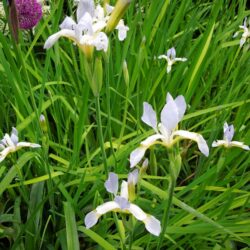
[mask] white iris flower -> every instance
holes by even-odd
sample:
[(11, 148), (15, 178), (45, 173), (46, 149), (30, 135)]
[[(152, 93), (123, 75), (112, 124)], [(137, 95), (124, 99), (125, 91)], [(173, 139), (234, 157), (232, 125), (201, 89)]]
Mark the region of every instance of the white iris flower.
[[(245, 18), (244, 21), (243, 25), (240, 25), (239, 28), (243, 29), (242, 37), (241, 36), (240, 43), (240, 47), (242, 47), (246, 41), (248, 37), (249, 39), (250, 35), (250, 19), (248, 20), (248, 24), (247, 22), (247, 18)], [(233, 37), (239, 36), (237, 35), (241, 32), (242, 32), (241, 30), (240, 32), (236, 32)]]
[(167, 73), (169, 73), (171, 71), (172, 67), (172, 65), (176, 63), (177, 61), (181, 61), (183, 62), (187, 61), (187, 58), (177, 58), (176, 55), (176, 51), (174, 47), (173, 47), (168, 50), (166, 55), (164, 54), (159, 56), (158, 59), (165, 59), (167, 62)]
[(3, 138), (0, 142), (0, 162), (2, 162), (6, 157), (9, 153), (12, 153), (24, 147), (28, 147), (35, 148), (42, 147), (38, 144), (27, 142), (19, 142), (18, 135), (18, 131), (13, 126), (12, 130), (11, 135), (10, 135), (6, 133)]
[(128, 185), (136, 185), (138, 178), (138, 170), (129, 173), (128, 182), (122, 180), (120, 195), (117, 195), (118, 189), (118, 176), (114, 173), (109, 173), (109, 177), (105, 183), (105, 187), (107, 191), (115, 195), (114, 201), (108, 201), (101, 205), (97, 206), (95, 210), (88, 213), (85, 217), (85, 222), (86, 228), (91, 228), (97, 223), (99, 218), (103, 215), (111, 211), (124, 213), (131, 214), (138, 220), (144, 223), (147, 230), (152, 234), (156, 236), (159, 236), (161, 229), (160, 221), (153, 216), (145, 213), (140, 207), (134, 204), (129, 201), (129, 194)]
[(161, 112), (161, 121), (158, 125), (156, 113), (153, 109), (151, 105), (146, 102), (143, 103), (144, 107), (142, 118), (141, 116), (142, 121), (154, 129), (155, 133), (154, 135), (150, 136), (145, 140), (141, 142), (139, 147), (134, 150), (130, 155), (130, 167), (132, 168), (141, 161), (147, 149), (151, 146), (155, 144), (161, 144), (168, 148), (172, 146), (177, 140), (174, 138), (176, 137), (194, 140), (198, 145), (199, 150), (207, 157), (209, 153), (209, 149), (205, 140), (201, 135), (196, 133), (183, 130), (175, 130), (178, 124), (182, 119), (184, 115), (186, 108), (186, 103), (184, 97), (181, 95), (175, 99), (167, 92), (166, 103)]
[[(95, 47), (98, 52), (102, 50), (106, 52), (108, 48), (108, 38), (106, 33), (102, 32), (106, 25), (112, 11), (112, 7), (108, 5), (105, 5), (105, 9), (99, 5), (95, 6), (94, 0), (78, 0), (77, 15), (77, 23), (70, 17), (66, 17), (60, 26), (60, 31), (50, 36), (46, 41), (44, 47), (46, 49), (48, 49), (54, 45), (60, 37), (66, 37), (72, 40), (84, 51), (86, 50), (86, 46)], [(117, 25), (118, 33), (118, 37), (122, 42), (126, 37), (126, 32), (129, 28), (125, 26), (123, 21)]]
[(125, 40), (126, 36), (127, 38), (127, 33), (129, 29), (129, 27), (125, 25), (124, 26), (124, 21), (125, 20), (121, 19), (116, 27), (116, 28), (118, 31), (118, 39), (121, 41)]
[(227, 148), (233, 147), (237, 147), (241, 148), (245, 150), (250, 150), (249, 146), (245, 145), (244, 144), (244, 143), (237, 141), (232, 141), (232, 140), (234, 133), (234, 126), (232, 125), (229, 126), (227, 123), (228, 122), (225, 122), (223, 127), (224, 133), (223, 140), (219, 140), (215, 141), (212, 143), (212, 147), (214, 147), (223, 146)]

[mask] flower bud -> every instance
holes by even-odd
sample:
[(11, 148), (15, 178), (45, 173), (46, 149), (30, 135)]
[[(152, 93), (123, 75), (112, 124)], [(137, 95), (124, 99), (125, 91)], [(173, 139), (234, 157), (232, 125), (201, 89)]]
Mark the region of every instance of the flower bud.
[(102, 62), (101, 58), (99, 58), (97, 57), (95, 61), (94, 71), (93, 74), (91, 84), (91, 88), (93, 92), (94, 96), (98, 96), (101, 90), (102, 85), (103, 81), (103, 73)]
[(94, 46), (83, 44), (78, 43), (78, 45), (81, 50), (84, 54), (87, 60), (90, 61), (93, 59)]
[(132, 203), (133, 199), (134, 201), (136, 197), (135, 189), (135, 185), (136, 185), (138, 181), (138, 177), (139, 173), (138, 169), (135, 169), (135, 170), (130, 173), (129, 172), (128, 179), (128, 187), (129, 199)]
[(129, 85), (129, 74), (127, 66), (126, 60), (124, 60), (123, 65), (123, 74), (126, 86), (128, 87)]
[(115, 6), (113, 11), (112, 12), (107, 24), (105, 33), (106, 32), (108, 33), (115, 29), (115, 28), (120, 20), (123, 16), (131, 1), (132, 0), (118, 0)]
[(47, 133), (48, 130), (45, 117), (43, 114), (41, 114), (39, 120), (41, 128), (44, 133)]

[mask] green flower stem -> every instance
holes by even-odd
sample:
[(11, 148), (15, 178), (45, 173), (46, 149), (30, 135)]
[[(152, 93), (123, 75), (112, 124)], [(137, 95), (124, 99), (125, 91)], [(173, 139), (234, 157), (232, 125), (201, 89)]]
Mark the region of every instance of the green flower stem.
[(162, 231), (160, 236), (160, 240), (158, 241), (157, 250), (159, 250), (162, 244), (163, 240), (165, 234), (169, 219), (170, 215), (170, 211), (174, 194), (174, 190), (176, 185), (176, 181), (178, 177), (180, 171), (181, 163), (181, 158), (179, 154), (175, 154), (173, 150), (171, 149), (169, 149), (169, 157), (170, 165), (169, 172), (170, 174), (168, 192), (168, 196), (165, 202), (166, 204), (163, 216), (162, 223)]
[(159, 250), (162, 244), (163, 239), (165, 234), (168, 222), (170, 215), (170, 211), (172, 203), (173, 195), (174, 195), (174, 191), (176, 183), (176, 181), (173, 175), (172, 174), (169, 183), (168, 196), (166, 202), (166, 209), (164, 211), (162, 222), (162, 231), (160, 237), (160, 239), (157, 246), (157, 250)]
[(105, 74), (106, 72), (106, 90), (107, 110), (107, 117), (108, 117), (107, 121), (108, 137), (110, 145), (111, 153), (112, 151), (112, 156), (114, 157), (115, 161), (115, 172), (117, 168), (117, 161), (115, 155), (115, 153), (112, 141), (111, 120), (111, 112), (110, 99), (111, 101), (110, 94), (109, 76), (110, 75), (109, 70), (109, 58), (107, 57), (105, 61), (106, 66), (105, 70), (106, 68)]
[(101, 149), (102, 154), (102, 158), (104, 166), (104, 170), (105, 170), (106, 177), (108, 177), (107, 157), (106, 154), (104, 145), (104, 141), (102, 129), (101, 113), (100, 106), (100, 99), (98, 94), (95, 98), (96, 110), (97, 122), (98, 136)]
[(119, 225), (119, 221), (116, 213), (114, 212), (113, 211), (113, 215), (117, 229), (118, 229), (118, 233), (120, 238), (121, 248), (121, 250), (126, 250), (126, 248), (123, 237), (122, 236), (122, 231)]
[(235, 63), (236, 59), (240, 58), (239, 57), (239, 53), (241, 49), (239, 46), (238, 48), (235, 55), (233, 60), (231, 64), (228, 72), (230, 72), (232, 69)]
[(133, 243), (134, 239), (133, 235), (133, 231), (131, 232), (129, 232), (129, 244), (128, 249), (131, 250), (132, 248)]
[(122, 139), (124, 135), (126, 124), (128, 111), (128, 107), (129, 93), (129, 89), (127, 86), (126, 91), (126, 97), (124, 107), (124, 111), (122, 123), (122, 126), (119, 137), (118, 148), (120, 148), (122, 141)]

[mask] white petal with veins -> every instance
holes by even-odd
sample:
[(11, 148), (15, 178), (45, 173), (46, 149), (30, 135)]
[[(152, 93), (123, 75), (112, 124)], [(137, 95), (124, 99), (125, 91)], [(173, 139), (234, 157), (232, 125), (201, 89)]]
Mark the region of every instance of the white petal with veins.
[(215, 140), (217, 141), (213, 141), (212, 146), (212, 147), (225, 146), (227, 147), (228, 146), (228, 142), (227, 142), (223, 140)]
[(118, 203), (114, 201), (108, 201), (110, 202), (106, 202), (101, 205), (100, 205), (96, 208), (96, 212), (100, 215), (106, 214), (107, 213), (115, 209), (119, 209), (120, 207)]
[(178, 113), (178, 120), (181, 121), (183, 117), (186, 110), (186, 104), (184, 96), (180, 95), (179, 97), (178, 95), (174, 101), (177, 107)]
[(19, 148), (26, 147), (37, 148), (41, 147), (41, 145), (33, 143), (27, 142), (19, 142), (16, 146)]
[(157, 118), (156, 113), (150, 104), (146, 102), (143, 102), (143, 114), (141, 118), (142, 121), (151, 127), (157, 132)]
[(6, 157), (9, 153), (13, 152), (13, 148), (9, 147), (6, 148), (0, 152), (0, 162), (2, 162)]
[(148, 137), (148, 138), (141, 142), (141, 146), (144, 146), (142, 147), (147, 148), (154, 144), (157, 140), (162, 139), (164, 139), (164, 136), (160, 134), (155, 134), (153, 135)]
[(118, 175), (114, 174), (116, 173), (110, 172), (107, 180), (106, 180), (104, 185), (107, 191), (115, 195), (117, 194), (118, 188)]
[(85, 216), (84, 220), (86, 228), (88, 229), (92, 227), (98, 222), (99, 216), (96, 211), (92, 211), (90, 212)]
[(133, 171), (129, 173), (128, 178), (128, 184), (136, 185), (138, 181), (139, 170), (137, 169), (133, 170)]
[(99, 32), (97, 36), (95, 38), (92, 43), (96, 48), (96, 50), (101, 51), (99, 50), (104, 50), (104, 52), (107, 52), (108, 46), (108, 40), (107, 35), (103, 32)]
[(161, 231), (161, 228), (160, 221), (153, 216), (149, 215), (151, 216), (147, 216), (147, 217), (144, 221), (146, 229), (152, 234), (156, 236), (159, 236)]
[(224, 127), (224, 135), (223, 139), (229, 142), (231, 142), (234, 135), (234, 126), (232, 125), (228, 126), (227, 122), (226, 124), (225, 122), (223, 129)]
[(143, 147), (139, 147), (137, 148), (131, 152), (130, 157), (130, 168), (133, 168), (134, 167), (140, 162), (144, 155), (147, 148)]
[(163, 54), (163, 55), (158, 56), (158, 59), (165, 59), (167, 62), (168, 58), (167, 56)]
[(74, 30), (76, 25), (75, 21), (70, 17), (67, 16), (64, 20), (60, 25), (60, 27), (59, 25), (60, 29), (65, 29)]
[(171, 130), (175, 129), (179, 121), (178, 113), (178, 109), (175, 102), (171, 95), (171, 98), (169, 97), (167, 102), (163, 108), (161, 112), (161, 122), (167, 130)]
[(77, 40), (75, 35), (75, 31), (66, 29), (64, 29), (60, 31), (50, 36), (49, 36), (44, 45), (44, 49), (48, 49), (52, 47), (58, 40), (61, 37), (66, 37), (71, 39), (75, 41), (76, 42)]
[(147, 214), (138, 206), (134, 204), (131, 203), (129, 209), (128, 209), (131, 214), (138, 220), (142, 221), (146, 219), (147, 218)]
[(118, 39), (121, 41), (125, 40), (125, 39), (127, 36), (127, 31), (129, 30), (128, 26), (124, 25), (124, 23), (123, 19), (121, 19), (116, 27), (116, 28), (118, 31)]
[(244, 143), (243, 142), (233, 141), (231, 142), (230, 143), (231, 147), (232, 146), (241, 148), (245, 150), (250, 150), (249, 146), (248, 145), (244, 145)]
[(122, 181), (121, 188), (121, 192), (120, 193), (121, 197), (127, 200), (128, 200), (128, 183), (126, 181)]
[(77, 11), (77, 21), (79, 21), (82, 17), (83, 16), (87, 13), (89, 13), (92, 17), (94, 14), (95, 9), (94, 0), (80, 0), (78, 4)]
[(199, 150), (206, 156), (210, 155), (209, 154), (209, 149), (207, 144), (203, 137), (199, 134), (196, 133), (183, 130), (173, 131), (173, 136), (175, 136), (177, 135), (183, 138), (190, 139), (196, 141), (198, 145)]
[(13, 127), (12, 130), (10, 138), (14, 145), (17, 145), (18, 141), (18, 130), (17, 132), (16, 128)]

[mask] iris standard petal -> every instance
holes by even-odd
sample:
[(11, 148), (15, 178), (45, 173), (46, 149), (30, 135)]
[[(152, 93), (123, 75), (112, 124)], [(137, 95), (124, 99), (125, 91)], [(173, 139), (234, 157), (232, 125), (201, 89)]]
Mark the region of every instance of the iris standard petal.
[(161, 231), (161, 226), (160, 221), (153, 216), (149, 215), (150, 216), (146, 216), (148, 217), (143, 221), (147, 230), (152, 234), (156, 236), (159, 236)]
[(115, 195), (117, 194), (118, 188), (118, 175), (114, 174), (116, 173), (110, 172), (107, 180), (106, 180), (104, 185), (107, 191)]
[(226, 122), (224, 125), (224, 137), (223, 139), (228, 141), (231, 142), (234, 135), (234, 126), (232, 125), (228, 126)]
[(174, 101), (174, 98), (172, 96), (169, 92), (167, 92), (166, 99), (166, 103), (171, 102), (169, 101)]
[(17, 145), (18, 141), (18, 130), (17, 132), (16, 128), (13, 127), (12, 130), (10, 138), (14, 145)]
[(142, 121), (151, 127), (157, 132), (157, 118), (156, 113), (150, 104), (146, 102), (143, 102), (143, 114), (141, 118)]
[(210, 155), (209, 154), (209, 149), (207, 144), (203, 137), (199, 134), (196, 133), (183, 130), (177, 130), (179, 131), (174, 131), (172, 135), (173, 137), (177, 135), (183, 138), (190, 139), (196, 141), (198, 145), (199, 150), (206, 156)]
[(74, 30), (76, 25), (75, 21), (70, 17), (66, 16), (66, 17), (62, 23), (61, 23), (59, 27), (61, 28), (59, 29), (65, 29)]
[(78, 4), (77, 11), (77, 21), (78, 21), (87, 13), (88, 13), (92, 16), (94, 16), (95, 7), (94, 0), (80, 0)]
[(77, 25), (78, 26), (76, 26), (79, 31), (77, 32), (81, 33), (78, 35), (82, 36), (82, 32), (84, 32), (84, 33), (89, 35), (93, 35), (93, 20), (90, 14), (87, 11), (87, 13), (83, 15), (81, 19), (79, 21)]
[(133, 171), (129, 173), (128, 178), (128, 185), (133, 185), (135, 186), (137, 184), (138, 180), (139, 171), (140, 170), (137, 169), (133, 170)]
[(167, 57), (169, 57), (171, 59), (175, 59), (176, 55), (176, 51), (174, 47), (170, 48), (167, 52)]
[(106, 3), (105, 6), (105, 8), (107, 15), (110, 15), (112, 12), (114, 8), (114, 7)]
[(128, 183), (126, 181), (122, 181), (121, 187), (120, 196), (125, 199), (128, 200)]
[(147, 157), (143, 162), (142, 165), (143, 168), (147, 168), (149, 163), (149, 161)]
[(92, 211), (90, 212), (85, 216), (84, 220), (86, 228), (88, 229), (92, 227), (98, 222), (99, 216), (96, 211)]
[(223, 132), (225, 133), (228, 128), (228, 123), (226, 121), (223, 126)]
[(244, 18), (243, 26), (246, 27), (247, 27), (247, 17)]
[(179, 122), (181, 121), (183, 117), (186, 110), (187, 105), (186, 104), (184, 96), (180, 95), (179, 97), (178, 95), (174, 101), (177, 107), (178, 113), (178, 118)]
[(100, 4), (98, 4), (95, 9), (94, 16), (94, 20), (95, 18), (97, 22), (103, 20), (104, 20), (105, 17), (104, 8), (102, 8)]
[(161, 122), (167, 130), (168, 130), (172, 131), (177, 125), (179, 121), (178, 114), (178, 109), (175, 102), (172, 97), (169, 96), (167, 103), (166, 103), (161, 112)]

